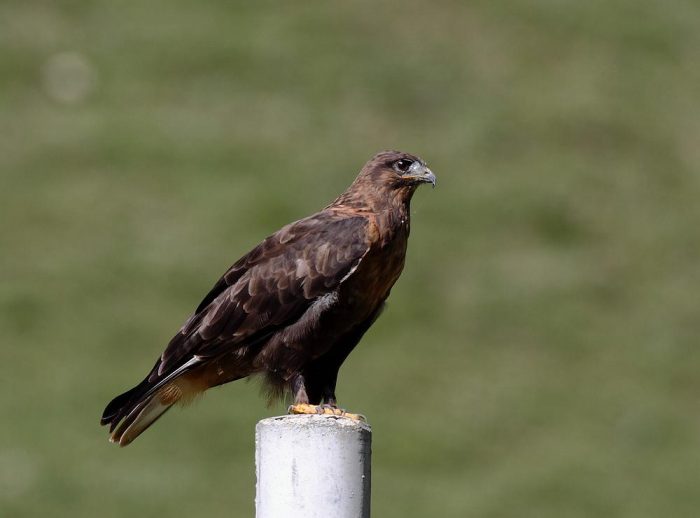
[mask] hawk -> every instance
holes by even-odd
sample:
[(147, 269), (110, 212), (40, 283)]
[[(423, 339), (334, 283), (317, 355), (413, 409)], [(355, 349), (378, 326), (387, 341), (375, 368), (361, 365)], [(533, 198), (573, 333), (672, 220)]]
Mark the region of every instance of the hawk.
[(419, 184), (435, 184), (436, 178), (424, 161), (412, 154), (396, 151), (382, 151), (369, 160), (349, 188), (323, 210), (281, 228), (233, 264), (216, 283), (167, 346), (143, 381), (133, 388), (113, 399), (104, 410), (100, 424), (110, 426), (110, 440), (125, 447), (176, 403), (185, 404), (207, 389), (256, 374), (262, 375), (273, 397), (291, 394), (293, 402), (289, 412), (344, 414), (337, 406), (335, 388), (340, 366), (381, 312), (385, 302), (403, 269), (410, 227), (410, 201)]

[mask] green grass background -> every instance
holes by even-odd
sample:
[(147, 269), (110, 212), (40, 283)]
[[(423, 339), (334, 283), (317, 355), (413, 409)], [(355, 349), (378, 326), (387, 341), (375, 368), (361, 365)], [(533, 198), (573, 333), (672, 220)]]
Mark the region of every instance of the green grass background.
[[(438, 187), (417, 192), (407, 264), (386, 312), (342, 368), (338, 394), (344, 407), (367, 414), (374, 430), (373, 511), (376, 517), (695, 517), (700, 505), (700, 4), (693, 0), (369, 1), (246, 2), (159, 0), (145, 2), (2, 0), (0, 14), (0, 517), (252, 516), (254, 512), (253, 428), (257, 420), (285, 410), (282, 406), (267, 409), (255, 383), (240, 382), (213, 391), (188, 411), (173, 411), (126, 450), (113, 447), (97, 421), (107, 400), (140, 380), (175, 331), (226, 267), (270, 232), (327, 204), (348, 185), (363, 162), (379, 149), (396, 148), (420, 154), (438, 175)], [(61, 52), (77, 53), (94, 83), (81, 98), (67, 103), (52, 93), (50, 63)]]

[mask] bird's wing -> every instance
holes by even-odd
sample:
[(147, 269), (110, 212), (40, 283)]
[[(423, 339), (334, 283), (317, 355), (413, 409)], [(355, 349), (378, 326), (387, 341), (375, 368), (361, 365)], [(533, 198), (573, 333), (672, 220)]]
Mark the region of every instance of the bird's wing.
[(317, 298), (333, 291), (352, 273), (369, 249), (366, 218), (359, 216), (339, 216), (325, 211), (288, 225), (269, 237), (233, 265), (220, 279), (202, 301), (195, 312), (172, 339), (149, 377), (152, 383), (180, 370), (189, 363), (217, 356), (226, 350), (261, 342), (278, 330), (296, 321)]

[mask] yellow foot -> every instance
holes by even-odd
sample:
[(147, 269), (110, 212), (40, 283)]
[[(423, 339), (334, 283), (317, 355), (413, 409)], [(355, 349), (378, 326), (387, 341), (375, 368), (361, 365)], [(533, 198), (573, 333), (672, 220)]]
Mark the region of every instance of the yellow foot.
[(297, 404), (289, 406), (288, 411), (289, 414), (303, 414), (324, 415), (328, 415), (344, 417), (360, 421), (366, 421), (365, 415), (349, 413), (342, 409), (334, 406), (328, 405)]

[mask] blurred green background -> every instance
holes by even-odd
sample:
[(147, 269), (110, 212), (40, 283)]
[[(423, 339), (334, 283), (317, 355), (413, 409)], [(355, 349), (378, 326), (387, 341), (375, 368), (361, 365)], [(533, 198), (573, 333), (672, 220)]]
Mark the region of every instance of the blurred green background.
[(265, 235), (326, 205), (349, 184), (362, 164), (379, 149), (396, 148), (420, 154), (438, 175), (438, 188), (416, 193), (407, 266), (385, 313), (340, 371), (340, 404), (367, 415), (374, 429), (373, 513), (378, 517), (691, 517), (700, 510), (700, 312), (700, 4), (692, 0), (516, 1), (193, 2), (177, 0), (140, 2), (3, 0), (0, 4), (0, 355), (0, 517), (253, 516), (254, 508), (253, 428), (258, 419), (284, 411), (284, 406), (267, 409), (256, 383), (240, 382), (212, 392), (187, 411), (173, 411), (126, 450), (113, 447), (97, 421), (107, 400), (140, 380), (169, 339), (223, 271)]

